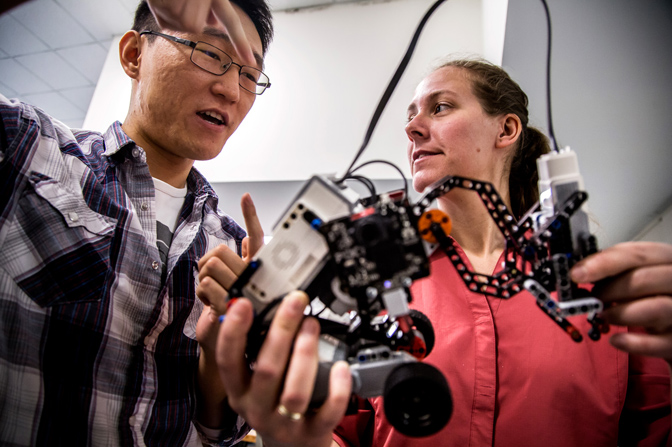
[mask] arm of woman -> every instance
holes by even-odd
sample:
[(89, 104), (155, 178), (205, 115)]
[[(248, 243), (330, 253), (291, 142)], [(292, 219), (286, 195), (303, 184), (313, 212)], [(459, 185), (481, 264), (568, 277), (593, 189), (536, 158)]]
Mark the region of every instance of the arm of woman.
[(593, 293), (605, 303), (604, 317), (610, 324), (644, 328), (642, 333), (631, 332), (616, 334), (611, 337), (611, 343), (616, 347), (630, 353), (663, 358), (672, 365), (672, 245), (650, 242), (627, 242), (609, 248), (585, 259), (575, 265), (571, 272), (573, 281), (595, 283)]
[(672, 364), (672, 245), (649, 242), (628, 242), (614, 246), (587, 258), (575, 265), (571, 273), (574, 281), (583, 283), (590, 282), (595, 283), (593, 293), (605, 303), (604, 318), (611, 324), (627, 326), (630, 330), (610, 336), (610, 341), (613, 346), (631, 354), (629, 364), (628, 392), (621, 419), (620, 439), (626, 445), (637, 445), (641, 442), (651, 445), (669, 445), (671, 436), (670, 401), (670, 368)]

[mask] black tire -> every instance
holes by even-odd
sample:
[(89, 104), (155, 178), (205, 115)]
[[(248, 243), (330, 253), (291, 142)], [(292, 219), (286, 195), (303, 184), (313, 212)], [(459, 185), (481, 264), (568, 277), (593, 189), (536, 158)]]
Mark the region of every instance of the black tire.
[(383, 396), (383, 402), (385, 414), (388, 420), (395, 429), (404, 435), (411, 437), (422, 437), (431, 435), (442, 429), (448, 422), (452, 414), (453, 407), (452, 398), (448, 384), (442, 373), (434, 367), (428, 364), (417, 362), (403, 364), (393, 370), (386, 380)]
[(415, 309), (410, 309), (409, 315), (413, 321), (413, 325), (420, 333), (423, 337), (425, 342), (426, 348), (426, 355), (430, 354), (434, 346), (435, 342), (435, 335), (432, 324), (428, 317), (421, 312)]

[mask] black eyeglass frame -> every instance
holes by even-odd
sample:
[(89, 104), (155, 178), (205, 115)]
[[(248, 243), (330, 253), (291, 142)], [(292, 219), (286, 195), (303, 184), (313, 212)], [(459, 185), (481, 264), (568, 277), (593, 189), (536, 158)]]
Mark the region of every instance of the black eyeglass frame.
[[(262, 95), (267, 89), (271, 87), (270, 78), (262, 71), (255, 67), (237, 64), (229, 54), (217, 47), (207, 42), (199, 41), (196, 42), (189, 40), (151, 30), (144, 30), (139, 33), (141, 36), (146, 34), (159, 36), (178, 43), (188, 46), (192, 49), (190, 57), (190, 61), (196, 66), (201, 69), (216, 76), (221, 76), (225, 74), (233, 64), (239, 68), (239, 83), (240, 87), (247, 91), (256, 95)], [(215, 73), (197, 64), (193, 59), (193, 55), (196, 48), (199, 43), (207, 45), (216, 49), (226, 55), (231, 61), (226, 65), (222, 65), (223, 69), (222, 73)], [(251, 68), (258, 71), (269, 80), (267, 83), (256, 83), (260, 87), (264, 86), (261, 92), (251, 91), (240, 83), (240, 78), (243, 67)]]

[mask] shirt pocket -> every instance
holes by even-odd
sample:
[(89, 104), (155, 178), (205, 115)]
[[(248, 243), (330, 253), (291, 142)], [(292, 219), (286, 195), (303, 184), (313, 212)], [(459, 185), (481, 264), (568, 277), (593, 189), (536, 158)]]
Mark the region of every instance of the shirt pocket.
[(27, 187), (19, 201), (16, 214), (15, 237), (7, 240), (20, 240), (13, 253), (6, 253), (9, 260), (4, 268), (10, 272), (17, 283), (34, 302), (43, 307), (79, 302), (98, 301), (106, 294), (108, 276), (112, 275), (110, 255), (117, 220), (95, 212), (88, 207), (80, 189), (74, 190), (56, 180), (38, 173), (32, 173)]

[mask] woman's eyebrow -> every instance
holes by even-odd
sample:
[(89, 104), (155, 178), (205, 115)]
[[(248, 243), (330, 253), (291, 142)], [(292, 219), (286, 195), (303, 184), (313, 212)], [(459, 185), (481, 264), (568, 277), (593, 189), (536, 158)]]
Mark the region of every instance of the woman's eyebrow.
[[(425, 97), (420, 99), (420, 101), (425, 103), (429, 102), (430, 103), (434, 101), (438, 98), (442, 96), (455, 96), (455, 93), (451, 90), (447, 89), (438, 90), (434, 91)], [(407, 109), (407, 114), (409, 114), (417, 111), (416, 101), (415, 101), (409, 105)]]

